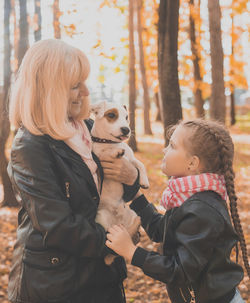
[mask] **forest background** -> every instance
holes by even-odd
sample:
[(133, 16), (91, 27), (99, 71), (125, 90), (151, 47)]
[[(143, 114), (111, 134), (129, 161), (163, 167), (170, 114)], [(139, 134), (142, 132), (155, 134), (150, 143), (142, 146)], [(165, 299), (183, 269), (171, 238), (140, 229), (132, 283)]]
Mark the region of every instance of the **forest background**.
[[(221, 121), (229, 128), (235, 145), (235, 156), (234, 167), (236, 174), (236, 187), (239, 198), (239, 209), (248, 249), (250, 249), (249, 205), (250, 199), (250, 90), (250, 3), (246, 0), (90, 0), (0, 0), (0, 205), (0, 303), (8, 302), (7, 293), (8, 276), (17, 222), (18, 205), (10, 184), (6, 171), (11, 145), (15, 131), (8, 121), (8, 93), (18, 68), (27, 49), (36, 41), (49, 38), (61, 39), (83, 50), (90, 60), (91, 72), (87, 83), (90, 90), (91, 101), (94, 103), (104, 99), (128, 105), (133, 135), (128, 142), (138, 158), (145, 163), (150, 181), (150, 189), (144, 192), (160, 211), (159, 200), (167, 181), (160, 169), (163, 148), (166, 144), (165, 129), (181, 119), (199, 117)], [(129, 273), (126, 285), (127, 302), (147, 302), (162, 303), (169, 302), (164, 285), (144, 276), (140, 270), (128, 266)], [(240, 285), (240, 289), (246, 302), (250, 302), (249, 280), (245, 277)], [(142, 231), (142, 244), (145, 248), (160, 250)]]

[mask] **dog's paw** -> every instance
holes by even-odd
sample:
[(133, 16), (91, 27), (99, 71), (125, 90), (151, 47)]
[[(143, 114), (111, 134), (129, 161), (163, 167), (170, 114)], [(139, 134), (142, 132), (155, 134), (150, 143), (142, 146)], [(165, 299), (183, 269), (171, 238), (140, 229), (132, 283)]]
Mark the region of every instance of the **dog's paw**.
[(148, 189), (149, 187), (149, 182), (147, 177), (143, 178), (142, 176), (140, 179), (140, 186), (144, 189)]
[(141, 234), (140, 234), (139, 230), (134, 234), (132, 236), (132, 240), (134, 244), (135, 245), (139, 243), (140, 241)]
[(111, 156), (113, 158), (121, 158), (125, 153), (125, 149), (121, 148), (117, 148), (115, 149), (109, 149), (109, 156)]
[(118, 151), (117, 149), (116, 158), (121, 158), (125, 153), (125, 149), (119, 149)]
[(111, 265), (116, 257), (115, 255), (109, 254), (105, 256), (104, 260), (106, 265)]

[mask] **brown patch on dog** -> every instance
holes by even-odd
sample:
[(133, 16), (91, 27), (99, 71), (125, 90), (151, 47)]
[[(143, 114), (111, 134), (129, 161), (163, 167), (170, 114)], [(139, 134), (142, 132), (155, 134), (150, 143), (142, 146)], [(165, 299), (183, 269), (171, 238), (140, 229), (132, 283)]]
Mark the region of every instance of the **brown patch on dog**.
[(105, 112), (104, 116), (108, 121), (112, 123), (116, 121), (119, 117), (119, 113), (117, 109), (115, 108), (113, 108)]

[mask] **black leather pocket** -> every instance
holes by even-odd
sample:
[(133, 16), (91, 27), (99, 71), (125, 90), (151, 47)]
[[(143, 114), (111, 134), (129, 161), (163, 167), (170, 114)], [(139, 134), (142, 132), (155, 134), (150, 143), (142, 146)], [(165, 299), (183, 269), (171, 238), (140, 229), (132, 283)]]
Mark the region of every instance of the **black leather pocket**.
[(57, 251), (36, 251), (25, 249), (23, 259), (23, 280), (30, 302), (63, 302), (69, 298), (74, 291), (74, 289), (76, 282), (76, 261), (74, 257)]

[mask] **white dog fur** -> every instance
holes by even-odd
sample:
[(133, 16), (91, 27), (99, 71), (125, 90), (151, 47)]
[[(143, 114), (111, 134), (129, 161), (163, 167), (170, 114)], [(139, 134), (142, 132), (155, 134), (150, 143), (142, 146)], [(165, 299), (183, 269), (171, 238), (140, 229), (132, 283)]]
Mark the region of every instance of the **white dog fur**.
[[(123, 141), (129, 138), (131, 132), (129, 127), (128, 114), (125, 106), (119, 105), (109, 102), (104, 101), (102, 102), (91, 106), (91, 111), (95, 116), (95, 120), (91, 132), (92, 136), (102, 139), (111, 140), (118, 143), (105, 143), (93, 142), (93, 152), (101, 159), (107, 155), (116, 158), (122, 156), (126, 157), (140, 172), (140, 185), (144, 188), (148, 188), (149, 184), (146, 171), (144, 166), (140, 161), (135, 158), (132, 149)], [(140, 219), (133, 210), (130, 209), (124, 202), (122, 198), (124, 193), (122, 184), (113, 180), (104, 178), (99, 207), (97, 212), (96, 221), (103, 226), (106, 230), (114, 224), (123, 224), (132, 237), (137, 234), (140, 223)], [(113, 259), (105, 258), (105, 263), (110, 264), (113, 260)]]

